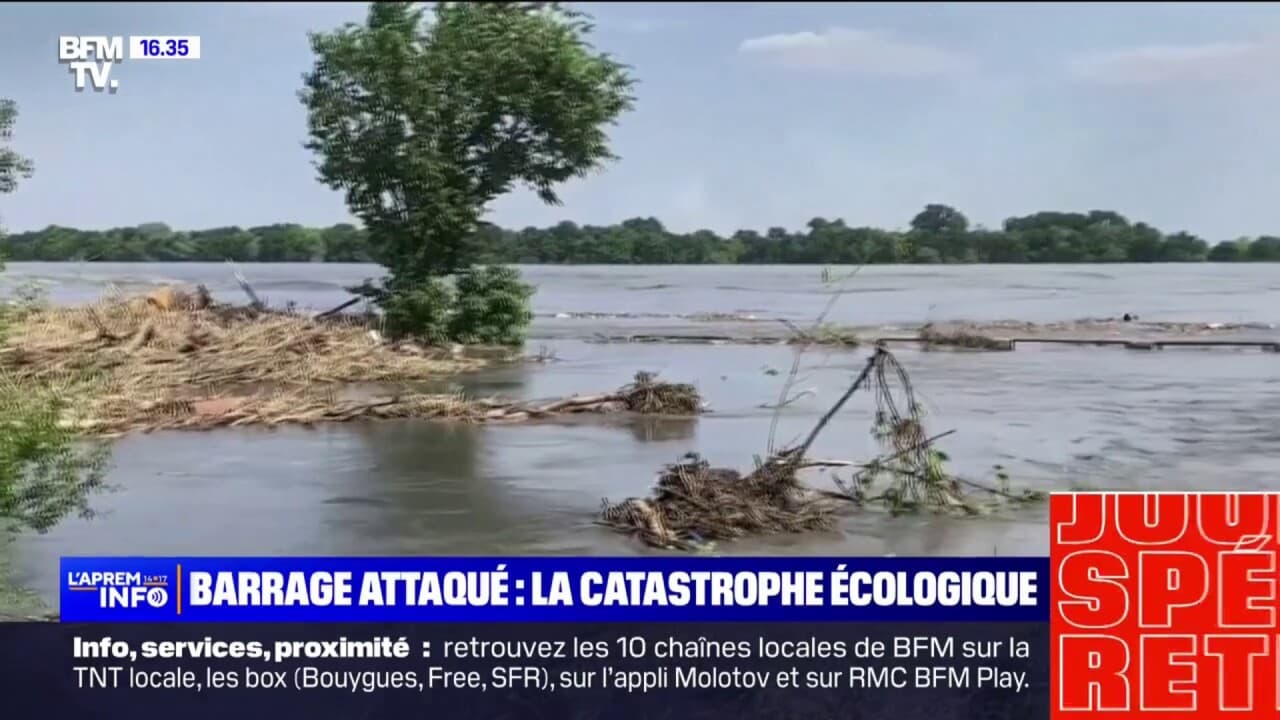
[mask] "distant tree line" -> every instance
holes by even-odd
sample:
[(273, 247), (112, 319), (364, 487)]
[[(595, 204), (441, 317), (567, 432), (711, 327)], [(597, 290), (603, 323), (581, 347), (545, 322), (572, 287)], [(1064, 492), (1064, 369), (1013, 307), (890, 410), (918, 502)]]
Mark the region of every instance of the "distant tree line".
[[(814, 218), (801, 233), (775, 227), (761, 233), (744, 229), (726, 237), (705, 229), (686, 234), (669, 231), (654, 218), (638, 218), (607, 226), (581, 226), (571, 222), (515, 231), (484, 224), (466, 240), (468, 254), (480, 263), (553, 264), (852, 264), (1197, 262), (1280, 262), (1280, 237), (1264, 236), (1210, 244), (1188, 232), (1166, 233), (1108, 210), (1083, 213), (1043, 212), (1007, 219), (1000, 230), (972, 227), (961, 212), (944, 205), (929, 205), (913, 218), (907, 231), (848, 226), (844, 221)], [(175, 231), (161, 222), (95, 232), (55, 226), (0, 238), (0, 254), (14, 261), (95, 261), (380, 262), (380, 253), (363, 229), (345, 223), (321, 229), (285, 224), (249, 228), (227, 227), (196, 231)]]

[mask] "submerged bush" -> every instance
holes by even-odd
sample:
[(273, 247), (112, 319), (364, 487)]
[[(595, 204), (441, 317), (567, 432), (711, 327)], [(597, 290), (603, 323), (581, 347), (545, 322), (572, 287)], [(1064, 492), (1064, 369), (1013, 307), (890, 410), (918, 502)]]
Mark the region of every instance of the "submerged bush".
[(450, 343), (516, 346), (523, 345), (526, 330), (533, 317), (530, 300), (534, 292), (533, 287), (523, 282), (517, 269), (505, 266), (468, 267), (459, 273), (453, 286), (438, 278), (423, 278), (412, 283), (392, 282), (376, 285), (369, 283), (350, 289), (354, 293), (370, 298), (382, 309), (387, 333), (392, 338), (416, 338), (432, 344)]
[(471, 267), (458, 276), (456, 288), (456, 307), (450, 322), (450, 337), (459, 343), (518, 346), (524, 343), (526, 329), (533, 317), (530, 301), (535, 289), (523, 282), (517, 269), (507, 266), (490, 266), (481, 268)]
[[(4, 374), (4, 367), (0, 363), (0, 531), (28, 529), (45, 532), (69, 514), (90, 515), (89, 495), (102, 488), (107, 455), (105, 446), (80, 444), (73, 426), (63, 424), (68, 408), (68, 396), (54, 389), (31, 382), (18, 383)], [(0, 296), (0, 346), (10, 323), (18, 321), (43, 302), (38, 286), (25, 286), (19, 290), (16, 304)], [(31, 162), (0, 145), (0, 194), (12, 192), (19, 178), (31, 176)], [(17, 111), (12, 101), (0, 99), (0, 140), (8, 140)]]
[(61, 422), (71, 401), (66, 394), (56, 389), (17, 382), (0, 375), (0, 530), (33, 530), (44, 533), (68, 515), (91, 516), (90, 496), (104, 488), (107, 451), (106, 445), (81, 442), (76, 432)]
[[(91, 516), (90, 496), (105, 487), (103, 480), (108, 455), (106, 445), (81, 443), (74, 429), (62, 423), (70, 402), (68, 395), (54, 388), (13, 380), (0, 369), (0, 532), (28, 530), (47, 531), (68, 515)], [(19, 289), (16, 301), (0, 298), (0, 346), (4, 343), (9, 326), (44, 303), (42, 294), (38, 289)]]
[(445, 282), (437, 279), (425, 279), (409, 287), (403, 287), (385, 291), (377, 300), (384, 313), (386, 331), (392, 338), (415, 337), (433, 344), (441, 343), (450, 339), (449, 321), (454, 302), (454, 292)]

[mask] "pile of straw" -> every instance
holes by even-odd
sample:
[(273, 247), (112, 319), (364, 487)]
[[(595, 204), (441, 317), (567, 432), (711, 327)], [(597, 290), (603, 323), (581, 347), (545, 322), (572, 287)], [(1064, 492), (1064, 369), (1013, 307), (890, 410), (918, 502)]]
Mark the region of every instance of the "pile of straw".
[(97, 436), (166, 429), (202, 429), (250, 425), (279, 425), (403, 418), (444, 419), (468, 422), (513, 422), (571, 413), (627, 411), (654, 414), (698, 414), (703, 402), (693, 386), (660, 382), (650, 373), (637, 373), (635, 382), (613, 393), (573, 397), (541, 404), (469, 399), (456, 394), (407, 392), (390, 397), (342, 397), (342, 386), (354, 383), (388, 383), (434, 379), (483, 366), (484, 361), (453, 350), (385, 342), (371, 323), (350, 317), (310, 318), (291, 313), (212, 305), (206, 294), (168, 291), (133, 299), (116, 298), (87, 307), (42, 309), (25, 315), (0, 346), (0, 372), (15, 380), (83, 389), (66, 423)]
[(150, 392), (171, 391), (187, 395), (193, 390), (257, 384), (292, 385), (333, 382), (368, 382), (427, 379), (479, 367), (484, 363), (442, 350), (384, 343), (367, 323), (350, 320), (318, 321), (290, 313), (247, 313), (238, 308), (162, 309), (150, 303), (116, 300), (78, 308), (53, 308), (32, 313), (13, 327), (0, 354), (0, 366), (19, 379), (46, 380), (100, 374), (121, 392)]

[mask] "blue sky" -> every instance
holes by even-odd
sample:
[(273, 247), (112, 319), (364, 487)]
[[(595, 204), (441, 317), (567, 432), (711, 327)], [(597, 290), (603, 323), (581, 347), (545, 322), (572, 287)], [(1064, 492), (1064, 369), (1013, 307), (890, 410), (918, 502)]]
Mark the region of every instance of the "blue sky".
[[(640, 4), (583, 5), (598, 21), (595, 43), (632, 65), (639, 80), (637, 108), (612, 133), (620, 161), (563, 189), (563, 207), (547, 207), (524, 192), (495, 203), (489, 219), (505, 226), (547, 225), (565, 219), (597, 224), (653, 214), (676, 230), (800, 227), (812, 216), (841, 217), (851, 224), (901, 227), (927, 202), (952, 203), (976, 222), (994, 226), (1007, 216), (1041, 210), (1113, 209), (1171, 231), (1186, 229), (1212, 240), (1280, 232), (1276, 182), (1280, 170), (1280, 4)], [(364, 3), (127, 3), (0, 3), (0, 93), (21, 106), (13, 146), (36, 161), (36, 176), (0, 202), (0, 221), (12, 232), (58, 224), (95, 229), (161, 220), (181, 229), (290, 222), (317, 225), (348, 220), (342, 198), (315, 181), (297, 90), (311, 60), (305, 33), (364, 18)], [(56, 62), (56, 40), (60, 34), (201, 35), (202, 60), (187, 62), (126, 62), (114, 69), (118, 94), (75, 93), (67, 69)]]

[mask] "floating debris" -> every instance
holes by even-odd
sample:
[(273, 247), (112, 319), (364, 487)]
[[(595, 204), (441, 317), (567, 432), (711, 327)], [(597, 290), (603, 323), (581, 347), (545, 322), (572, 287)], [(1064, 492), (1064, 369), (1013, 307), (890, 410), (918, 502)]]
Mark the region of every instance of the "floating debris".
[(144, 400), (132, 395), (108, 395), (97, 398), (89, 411), (67, 421), (91, 434), (118, 436), (129, 432), (167, 430), (206, 430), (225, 427), (299, 425), (370, 420), (414, 419), (477, 423), (507, 423), (531, 421), (573, 414), (630, 412), (640, 414), (672, 416), (696, 415), (704, 410), (702, 400), (692, 385), (658, 382), (651, 373), (637, 373), (637, 380), (613, 393), (576, 396), (552, 401), (526, 402), (470, 398), (458, 393), (410, 393), (388, 396), (342, 397), (334, 386), (268, 391), (254, 394)]
[(937, 328), (931, 324), (927, 324), (919, 329), (918, 338), (927, 348), (942, 347), (950, 347), (963, 349), (993, 351), (1013, 351), (1014, 343), (1007, 339), (996, 338), (970, 331), (962, 328), (944, 329)]
[[(924, 429), (922, 405), (916, 399), (907, 372), (887, 349), (878, 346), (859, 374), (799, 445), (778, 451), (745, 476), (733, 469), (714, 467), (695, 453), (663, 469), (649, 498), (630, 498), (618, 503), (603, 502), (598, 523), (657, 547), (696, 551), (709, 541), (747, 536), (828, 530), (834, 527), (839, 500), (864, 508), (879, 507), (894, 515), (924, 511), (978, 514), (990, 509), (993, 502), (979, 503), (966, 496), (965, 489), (976, 489), (999, 504), (1038, 502), (1045, 496), (1032, 492), (1014, 493), (1007, 488), (1007, 476), (1001, 474), (1002, 487), (991, 488), (953, 476), (945, 470), (946, 455), (932, 445), (950, 432), (929, 438)], [(866, 388), (875, 395), (877, 410), (872, 432), (884, 448), (884, 456), (867, 463), (810, 459), (808, 454), (818, 436), (858, 390)], [(840, 492), (814, 490), (801, 483), (800, 473), (808, 468), (858, 468), (850, 479), (833, 478)]]
[(633, 383), (621, 389), (619, 395), (629, 411), (645, 414), (683, 415), (695, 415), (703, 410), (703, 401), (694, 385), (657, 382), (655, 374), (647, 372), (637, 372)]
[(708, 541), (764, 534), (794, 533), (832, 529), (836, 516), (834, 503), (802, 485), (792, 467), (782, 464), (763, 465), (744, 477), (736, 470), (714, 467), (696, 454), (689, 454), (679, 463), (667, 466), (660, 475), (652, 496), (646, 499), (630, 498), (618, 504), (603, 503), (600, 522), (619, 531), (636, 535), (650, 546), (688, 550), (698, 549)]

